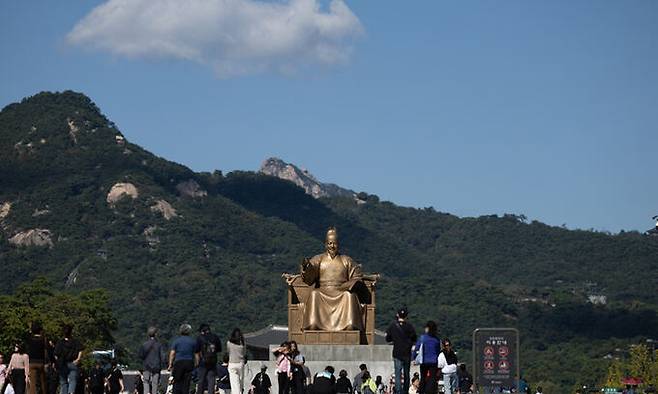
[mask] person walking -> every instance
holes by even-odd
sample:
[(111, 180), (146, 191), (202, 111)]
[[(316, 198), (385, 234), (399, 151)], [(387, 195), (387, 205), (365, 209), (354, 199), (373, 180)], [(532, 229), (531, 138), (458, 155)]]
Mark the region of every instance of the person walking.
[(356, 374), (353, 380), (353, 391), (358, 394), (361, 394), (361, 386), (363, 382), (363, 375), (367, 370), (367, 365), (363, 363), (358, 366), (360, 367), (359, 368), (360, 372)]
[(438, 357), (437, 367), (440, 368), (443, 375), (444, 387), (444, 394), (455, 394), (458, 388), (457, 367), (457, 356), (452, 348), (450, 339), (445, 339), (443, 342), (443, 348)]
[(144, 389), (146, 394), (157, 394), (159, 385), (161, 370), (165, 367), (164, 353), (162, 345), (157, 338), (158, 331), (156, 327), (149, 327), (147, 331), (147, 339), (140, 348), (137, 356), (142, 360)]
[(267, 370), (267, 366), (263, 364), (261, 368), (259, 373), (255, 375), (251, 382), (251, 386), (250, 389), (253, 394), (270, 394), (272, 385), (269, 377), (266, 372)]
[(222, 350), (220, 338), (212, 332), (209, 325), (205, 323), (199, 327), (199, 335), (197, 339), (195, 352), (198, 366), (197, 373), (198, 381), (196, 393), (203, 394), (204, 386), (209, 394), (214, 394), (218, 359), (217, 354)]
[(194, 360), (196, 343), (195, 339), (190, 337), (192, 328), (189, 324), (185, 323), (179, 327), (179, 336), (173, 340), (169, 354), (168, 370), (170, 371), (173, 378), (173, 394), (189, 394), (192, 374), (195, 364)]
[(244, 383), (243, 382), (244, 367), (246, 360), (246, 349), (243, 336), (239, 328), (235, 328), (232, 332), (227, 344), (227, 349), (229, 356), (229, 362), (228, 366), (231, 388), (232, 394), (243, 394)]
[[(393, 349), (392, 354), (394, 362), (395, 384), (396, 394), (408, 394), (410, 381), (411, 349), (417, 338), (415, 330), (411, 324), (407, 322), (408, 312), (407, 308), (403, 307), (398, 310), (395, 321), (391, 323), (386, 332), (386, 341), (393, 344)], [(404, 375), (404, 382), (401, 380)]]
[(63, 338), (55, 345), (54, 354), (59, 374), (60, 389), (61, 394), (72, 394), (76, 392), (79, 365), (81, 360), (83, 350), (83, 346), (77, 339), (73, 338), (73, 329), (71, 325), (64, 325), (63, 330)]
[(8, 372), (15, 394), (25, 394), (30, 381), (29, 378), (29, 371), (30, 363), (28, 354), (26, 353), (22, 343), (16, 343), (14, 347), (14, 352), (11, 357), (8, 367)]
[(290, 346), (289, 342), (283, 342), (278, 348), (274, 349), (273, 353), (276, 358), (276, 364), (278, 387), (279, 394), (288, 394), (289, 390), (291, 374), (291, 369)]
[(352, 383), (347, 376), (347, 371), (343, 369), (339, 373), (339, 377), (336, 382), (336, 390), (337, 394), (352, 394), (353, 390)]
[(437, 376), (437, 366), (438, 356), (441, 350), (441, 345), (438, 336), (438, 328), (435, 322), (430, 320), (426, 323), (424, 332), (419, 338), (414, 347), (412, 355), (414, 357), (415, 363), (420, 364), (420, 377), (419, 394), (434, 394), (438, 391)]
[(38, 394), (46, 394), (46, 372), (45, 368), (47, 359), (47, 342), (43, 334), (43, 328), (39, 322), (33, 322), (31, 325), (31, 336), (28, 343), (28, 354), (30, 361), (29, 375), (31, 384), (28, 387), (29, 394), (37, 394), (37, 385), (39, 389)]

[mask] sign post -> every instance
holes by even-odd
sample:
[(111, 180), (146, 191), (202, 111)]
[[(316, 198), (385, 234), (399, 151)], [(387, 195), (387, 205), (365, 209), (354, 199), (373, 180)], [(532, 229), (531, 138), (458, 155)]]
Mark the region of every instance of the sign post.
[(513, 328), (479, 328), (473, 331), (473, 351), (474, 363), (473, 367), (474, 381), (478, 388), (485, 387), (495, 387), (516, 388), (518, 393), (519, 369), (519, 334), (517, 329)]

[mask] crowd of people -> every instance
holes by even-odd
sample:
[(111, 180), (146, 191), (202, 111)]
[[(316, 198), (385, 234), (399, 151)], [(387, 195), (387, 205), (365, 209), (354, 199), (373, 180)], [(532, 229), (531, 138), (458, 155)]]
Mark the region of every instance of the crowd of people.
[[(439, 389), (439, 376), (443, 381), (443, 392), (447, 394), (465, 394), (473, 391), (473, 381), (464, 364), (458, 364), (457, 356), (447, 338), (440, 339), (436, 322), (428, 321), (421, 336), (417, 336), (414, 327), (407, 321), (408, 311), (402, 307), (386, 331), (386, 340), (391, 343), (394, 372), (386, 383), (381, 376), (372, 376), (366, 364), (361, 364), (350, 381), (348, 370), (340, 370), (337, 377), (332, 365), (313, 375), (305, 364), (306, 360), (295, 341), (284, 342), (273, 351), (276, 362), (275, 375), (279, 394), (437, 394)], [(246, 386), (244, 379), (246, 356), (246, 345), (241, 331), (236, 327), (224, 344), (207, 324), (201, 324), (195, 337), (192, 327), (185, 323), (179, 327), (178, 334), (167, 349), (158, 338), (158, 330), (154, 327), (148, 328), (146, 340), (136, 352), (143, 365), (134, 385), (134, 394), (157, 394), (161, 385), (160, 379), (166, 369), (169, 373), (169, 380), (164, 384), (167, 394), (211, 393), (216, 394), (272, 394), (272, 382), (265, 364)], [(114, 358), (108, 367), (97, 362), (89, 371), (82, 371), (81, 364), (83, 349), (82, 343), (74, 337), (71, 326), (64, 326), (61, 338), (54, 342), (46, 339), (40, 323), (33, 323), (30, 340), (25, 344), (17, 342), (7, 366), (0, 353), (0, 394), (118, 394), (125, 391), (123, 374)], [(419, 372), (411, 376), (410, 371), (412, 363), (419, 365)]]
[(78, 382), (80, 373), (79, 368), (82, 357), (83, 349), (81, 342), (74, 338), (72, 327), (68, 325), (63, 326), (62, 337), (55, 342), (47, 339), (44, 335), (42, 326), (38, 321), (31, 324), (31, 334), (29, 340), (25, 343), (17, 341), (14, 345), (13, 351), (7, 365), (4, 364), (4, 355), (0, 354), (0, 394), (53, 394), (58, 394), (58, 386), (63, 394), (80, 394)]

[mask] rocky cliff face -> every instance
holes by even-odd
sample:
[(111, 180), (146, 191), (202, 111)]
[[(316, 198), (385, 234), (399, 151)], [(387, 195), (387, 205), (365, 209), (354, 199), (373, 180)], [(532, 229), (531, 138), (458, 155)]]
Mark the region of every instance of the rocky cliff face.
[(328, 183), (323, 183), (318, 180), (305, 169), (301, 169), (294, 165), (286, 162), (278, 158), (268, 158), (262, 164), (259, 171), (264, 174), (277, 177), (281, 179), (287, 180), (292, 182), (304, 189), (307, 193), (315, 198), (328, 197), (353, 197), (357, 194), (354, 191), (342, 188), (337, 185)]

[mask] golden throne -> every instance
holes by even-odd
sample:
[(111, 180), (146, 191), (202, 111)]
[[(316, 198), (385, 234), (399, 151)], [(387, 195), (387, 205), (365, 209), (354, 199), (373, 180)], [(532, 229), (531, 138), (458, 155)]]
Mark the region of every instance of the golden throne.
[(379, 274), (364, 275), (361, 281), (354, 285), (351, 291), (358, 296), (362, 311), (363, 331), (352, 330), (338, 331), (302, 330), (303, 314), (303, 303), (306, 299), (313, 285), (306, 284), (299, 275), (283, 274), (282, 276), (286, 281), (287, 286), (288, 316), (288, 338), (295, 341), (299, 344), (340, 344), (359, 345), (374, 344), (375, 318), (375, 289)]

